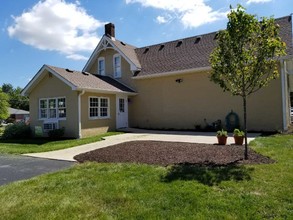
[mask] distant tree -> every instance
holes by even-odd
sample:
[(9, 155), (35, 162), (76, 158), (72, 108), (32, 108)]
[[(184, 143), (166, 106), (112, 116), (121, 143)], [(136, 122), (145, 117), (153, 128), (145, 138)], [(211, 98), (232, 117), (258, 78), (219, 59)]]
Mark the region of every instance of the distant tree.
[(237, 9), (232, 9), (228, 15), (227, 29), (219, 32), (217, 39), (217, 46), (212, 53), (210, 57), (210, 61), (212, 69), (210, 80), (220, 85), (223, 90), (231, 92), (235, 96), (241, 96), (243, 101), (243, 111), (245, 138), (245, 147), (244, 158), (248, 160), (247, 137), (247, 97), (251, 94), (268, 85), (271, 80), (277, 78), (279, 74), (277, 68), (277, 58), (285, 53), (286, 46), (279, 36), (279, 27), (275, 22), (273, 18), (267, 18), (263, 17), (260, 21), (253, 15), (247, 14), (242, 6), (238, 4)]
[(8, 108), (9, 106), (8, 99), (8, 95), (6, 93), (2, 92), (2, 90), (0, 87), (0, 119), (3, 120), (7, 119), (9, 116)]
[(29, 110), (29, 101), (28, 97), (20, 95), (22, 90), (20, 87), (14, 88), (13, 87), (11, 84), (5, 84), (5, 82), (2, 86), (2, 91), (8, 95), (9, 97), (9, 103), (12, 108), (27, 110)]

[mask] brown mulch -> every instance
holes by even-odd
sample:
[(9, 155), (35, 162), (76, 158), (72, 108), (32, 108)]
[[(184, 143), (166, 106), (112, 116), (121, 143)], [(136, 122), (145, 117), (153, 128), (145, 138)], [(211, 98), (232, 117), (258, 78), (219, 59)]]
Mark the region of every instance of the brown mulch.
[(182, 164), (215, 165), (244, 164), (262, 164), (273, 163), (274, 160), (259, 154), (250, 148), (248, 150), (248, 160), (244, 160), (244, 146), (234, 145), (217, 145), (193, 143), (172, 142), (150, 141), (131, 141), (99, 149), (78, 155), (73, 158), (79, 162), (91, 161), (107, 163), (141, 163), (159, 165), (165, 166), (175, 164)]

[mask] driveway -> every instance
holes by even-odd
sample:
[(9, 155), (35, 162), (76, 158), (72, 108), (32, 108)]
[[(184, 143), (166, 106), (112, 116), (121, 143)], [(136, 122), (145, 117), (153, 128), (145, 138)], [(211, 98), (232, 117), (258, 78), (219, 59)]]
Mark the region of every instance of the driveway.
[[(127, 132), (133, 132), (131, 133), (127, 133), (106, 137), (105, 136), (105, 140), (93, 143), (83, 145), (66, 149), (48, 152), (39, 153), (35, 153), (25, 154), (25, 155), (33, 157), (46, 158), (58, 160), (75, 161), (73, 158), (76, 155), (90, 151), (122, 143), (130, 141), (144, 141), (148, 140), (157, 141), (180, 142), (213, 144), (217, 143), (217, 139), (214, 132), (189, 132), (167, 131), (160, 131), (128, 128), (130, 129), (124, 130)], [(253, 139), (260, 134), (248, 134), (248, 141), (254, 140)], [(231, 133), (227, 140), (227, 144), (233, 144), (234, 140)]]
[(46, 173), (53, 172), (70, 167), (76, 163), (65, 161), (61, 161), (45, 159), (28, 157), (26, 156), (12, 155), (0, 154), (0, 185), (7, 184), (14, 181), (27, 179)]

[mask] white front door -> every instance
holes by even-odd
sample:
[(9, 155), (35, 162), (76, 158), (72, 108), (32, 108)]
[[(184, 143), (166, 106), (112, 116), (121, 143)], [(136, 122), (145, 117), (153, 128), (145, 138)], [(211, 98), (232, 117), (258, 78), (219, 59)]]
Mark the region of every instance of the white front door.
[(128, 100), (127, 96), (117, 95), (116, 98), (116, 127), (119, 128), (124, 128), (128, 127)]

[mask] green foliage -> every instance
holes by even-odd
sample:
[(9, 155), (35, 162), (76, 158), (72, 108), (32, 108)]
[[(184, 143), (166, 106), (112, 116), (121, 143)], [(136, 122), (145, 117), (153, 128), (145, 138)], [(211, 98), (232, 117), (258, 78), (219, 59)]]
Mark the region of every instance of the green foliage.
[(227, 131), (226, 131), (222, 129), (222, 130), (217, 131), (217, 136), (223, 136), (228, 137)]
[(48, 135), (50, 139), (59, 139), (64, 136), (65, 130), (64, 126), (63, 128), (51, 130), (48, 132)]
[(292, 204), (293, 196), (292, 192), (293, 170), (292, 157), (293, 135), (259, 138), (254, 141), (253, 149), (279, 162), (272, 164), (220, 167), (208, 167), (176, 165), (172, 167), (163, 167), (140, 164), (113, 164), (87, 163), (76, 165), (69, 169), (6, 185), (0, 187), (0, 207), (1, 219), (97, 219), (292, 219)]
[(8, 118), (9, 116), (8, 108), (9, 106), (7, 93), (6, 95), (4, 92), (3, 93), (0, 87), (0, 120), (4, 120)]
[(2, 139), (18, 139), (29, 138), (31, 135), (31, 130), (29, 125), (27, 125), (23, 122), (19, 122), (14, 124), (8, 125), (7, 125), (2, 136)]
[(29, 108), (29, 98), (21, 95), (22, 88), (19, 87), (13, 88), (14, 87), (10, 84), (5, 84), (5, 82), (2, 86), (2, 88), (3, 92), (7, 94), (9, 98), (9, 101), (10, 107), (17, 109), (27, 110), (28, 112)]
[(235, 136), (239, 136), (240, 137), (245, 136), (245, 133), (242, 131), (238, 129), (234, 129), (233, 134)]
[(282, 55), (284, 55), (286, 46), (279, 36), (279, 27), (275, 22), (273, 18), (267, 18), (263, 17), (259, 22), (255, 15), (247, 14), (242, 6), (238, 5), (237, 9), (232, 9), (228, 16), (227, 29), (219, 32), (217, 41), (218, 45), (212, 53), (210, 57), (210, 62), (213, 69), (210, 78), (214, 82), (220, 85), (224, 91), (229, 91), (234, 95), (245, 97), (248, 95), (257, 91), (264, 86), (268, 85), (269, 81), (276, 78), (279, 74), (277, 68), (277, 58)]

